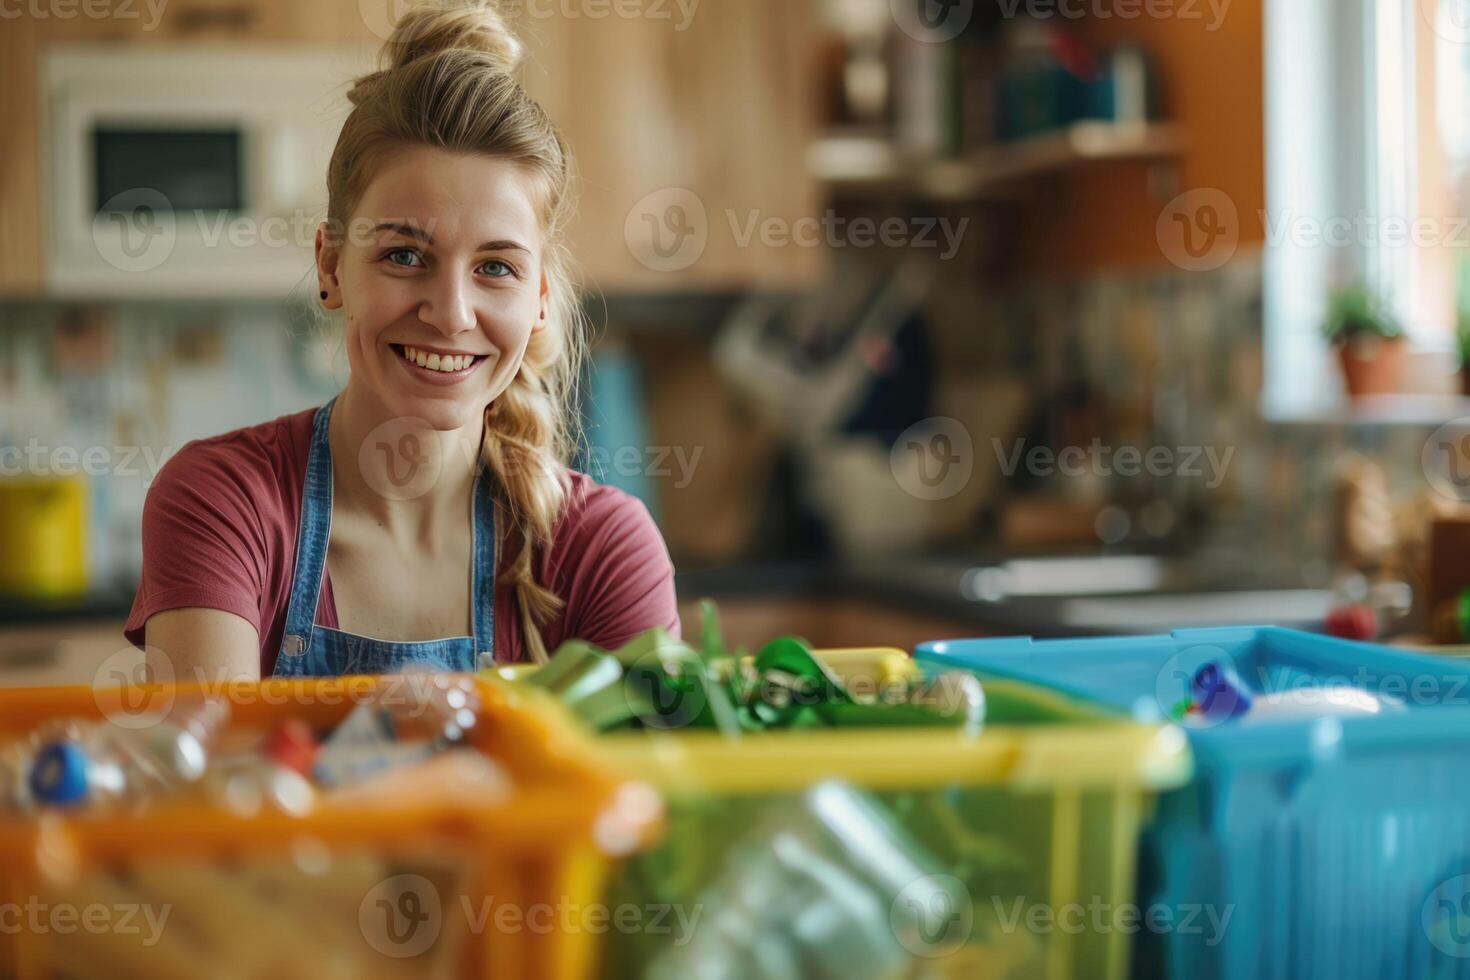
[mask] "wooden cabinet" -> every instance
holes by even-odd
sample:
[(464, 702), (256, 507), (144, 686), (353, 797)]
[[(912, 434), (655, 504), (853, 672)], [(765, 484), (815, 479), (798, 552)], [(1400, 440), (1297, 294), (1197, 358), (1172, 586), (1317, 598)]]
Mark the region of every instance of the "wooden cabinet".
[[(697, 4), (648, 1), (630, 6), (595, 0), (508, 3), (529, 52), (524, 79), (565, 133), (579, 161), (580, 212), (570, 242), (590, 288), (610, 292), (663, 292), (809, 283), (821, 269), (822, 248), (791, 242), (786, 232), (798, 219), (818, 217), (818, 188), (806, 172), (805, 153), (814, 131), (812, 45), (815, 4), (810, 0), (710, 0)], [(402, 0), (176, 0), (151, 6), (143, 0), (52, 4), (43, 18), (30, 12), (0, 25), (0, 196), (0, 296), (38, 295), (44, 280), (43, 224), (46, 210), (41, 191), (43, 111), (38, 83), (39, 54), (46, 44), (63, 40), (91, 40), (122, 44), (181, 44), (195, 41), (379, 43)]]
[[(808, 283), (821, 268), (822, 249), (782, 241), (784, 229), (801, 218), (818, 216), (819, 190), (807, 172), (805, 154), (816, 130), (812, 41), (816, 6), (806, 0), (705, 0), (685, 23), (677, 3), (641, 5), (650, 15), (636, 18), (520, 17), (518, 27), (531, 49), (524, 80), (571, 142), (581, 177), (581, 206), (571, 243), (593, 286), (606, 290), (665, 291)], [(544, 3), (543, 8), (595, 7)], [(667, 19), (650, 16), (653, 10), (667, 11)]]

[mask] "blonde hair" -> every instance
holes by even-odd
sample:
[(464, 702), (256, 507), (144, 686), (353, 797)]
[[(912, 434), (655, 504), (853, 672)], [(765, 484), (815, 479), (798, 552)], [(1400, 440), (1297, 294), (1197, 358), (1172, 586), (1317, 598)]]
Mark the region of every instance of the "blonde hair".
[(546, 326), (531, 335), (522, 364), (506, 391), (487, 407), (483, 456), (495, 475), (506, 553), (501, 559), (498, 581), (512, 586), (519, 605), (527, 650), (536, 663), (548, 659), (540, 628), (564, 606), (563, 600), (534, 579), (534, 552), (548, 545), (569, 493), (567, 464), (578, 442), (577, 385), (587, 346), (587, 325), (563, 237), (573, 211), (570, 150), (548, 117), (514, 77), (524, 50), (493, 0), (450, 3), (440, 1), (410, 8), (398, 23), (383, 50), (383, 68), (359, 79), (349, 93), (352, 110), (341, 131), (328, 168), (328, 229), (344, 229), (376, 167), (391, 153), (407, 145), (423, 145), (458, 152), (485, 154), (519, 165), (537, 189), (545, 245), (543, 261), (549, 288)]

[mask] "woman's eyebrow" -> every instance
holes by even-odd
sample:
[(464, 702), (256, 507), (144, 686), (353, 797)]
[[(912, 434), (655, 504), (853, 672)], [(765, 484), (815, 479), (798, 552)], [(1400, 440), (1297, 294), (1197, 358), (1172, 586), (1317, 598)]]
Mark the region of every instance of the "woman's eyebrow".
[[(434, 236), (415, 225), (406, 225), (402, 222), (380, 222), (372, 228), (374, 232), (385, 231), (415, 239), (426, 245), (434, 245)], [(502, 238), (495, 241), (482, 242), (475, 251), (522, 251), (528, 255), (531, 251), (519, 242), (506, 238)]]

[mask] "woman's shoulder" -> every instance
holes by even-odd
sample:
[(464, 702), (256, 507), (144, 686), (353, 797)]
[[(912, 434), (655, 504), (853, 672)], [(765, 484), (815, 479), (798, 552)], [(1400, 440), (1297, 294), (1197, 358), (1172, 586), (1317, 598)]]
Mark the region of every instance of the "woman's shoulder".
[(592, 476), (569, 469), (566, 503), (554, 537), (553, 552), (555, 558), (575, 560), (630, 558), (641, 560), (655, 558), (667, 561), (667, 551), (663, 538), (649, 509), (643, 501), (619, 488), (597, 482)]

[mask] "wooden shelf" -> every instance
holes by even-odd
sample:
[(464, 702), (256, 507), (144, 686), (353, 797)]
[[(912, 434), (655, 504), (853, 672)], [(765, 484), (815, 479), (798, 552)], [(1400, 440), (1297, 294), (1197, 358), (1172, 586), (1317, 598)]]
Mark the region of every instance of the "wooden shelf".
[(808, 149), (808, 166), (813, 176), (830, 190), (876, 196), (903, 195), (945, 201), (1013, 199), (1027, 179), (1106, 161), (1168, 159), (1178, 156), (1183, 142), (1175, 127), (1168, 124), (1123, 124), (1083, 121), (1058, 132), (975, 150), (954, 158), (919, 160), (906, 158), (898, 147), (885, 139), (867, 136), (834, 136), (819, 140)]

